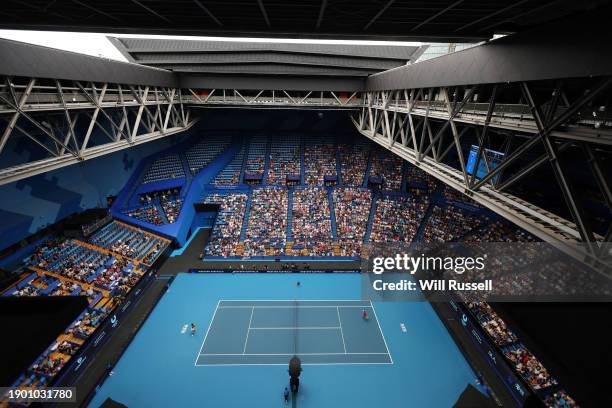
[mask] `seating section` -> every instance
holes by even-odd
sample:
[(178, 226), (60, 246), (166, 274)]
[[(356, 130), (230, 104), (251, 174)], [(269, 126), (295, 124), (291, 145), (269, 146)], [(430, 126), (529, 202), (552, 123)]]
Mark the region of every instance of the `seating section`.
[(247, 145), (243, 144), (240, 150), (228, 165), (224, 167), (222, 171), (214, 178), (213, 183), (217, 186), (227, 186), (239, 184), (242, 167), (244, 159), (246, 152), (246, 146)]
[(406, 184), (408, 189), (418, 195), (425, 194), (429, 194), (433, 193), (437, 186), (437, 182), (435, 178), (422, 170), (411, 164), (406, 164)]
[(548, 396), (544, 399), (544, 402), (547, 407), (556, 408), (578, 408), (578, 404), (564, 391), (560, 390)]
[(205, 255), (210, 256), (218, 256), (225, 257), (238, 255), (238, 247), (241, 245), (239, 241), (244, 218), (246, 210), (246, 204), (248, 199), (248, 195), (243, 193), (216, 193), (206, 197), (202, 202), (210, 204), (219, 204), (220, 207), (210, 240), (205, 250)]
[(185, 173), (183, 169), (181, 158), (178, 154), (170, 154), (154, 161), (146, 172), (142, 182), (144, 184), (164, 180), (180, 178), (185, 177)]
[(271, 147), (270, 158), (270, 165), (268, 173), (268, 184), (273, 185), (282, 186), (287, 184), (287, 176), (293, 176), (297, 178), (297, 183), (296, 180), (288, 184), (300, 184), (301, 167), (300, 144), (299, 138), (284, 136), (275, 140)]
[(325, 183), (325, 178), (337, 178), (336, 153), (336, 148), (333, 141), (331, 142), (327, 139), (323, 137), (315, 137), (305, 141), (304, 155), (305, 175), (305, 184), (309, 186), (323, 186)]
[(120, 255), (142, 261), (147, 264), (151, 264), (169, 244), (168, 240), (155, 235), (116, 221), (114, 221), (95, 233), (90, 239), (90, 243)]
[(402, 180), (402, 159), (398, 156), (385, 149), (379, 148), (373, 152), (372, 162), (370, 172), (370, 178), (377, 177), (381, 179), (383, 183), (383, 189), (391, 191), (400, 191)]
[(539, 390), (543, 388), (549, 387), (557, 384), (557, 382), (549, 373), (546, 369), (528, 349), (523, 344), (519, 343), (502, 348), (505, 356), (514, 366), (516, 370), (520, 373), (524, 380), (535, 390)]
[(265, 168), (267, 145), (267, 137), (259, 135), (253, 137), (249, 139), (250, 142), (246, 165), (245, 174), (258, 175), (263, 175)]
[(251, 203), (245, 242), (244, 243), (244, 256), (274, 256), (284, 254), (284, 250), (286, 241), (288, 198), (287, 190), (278, 188), (259, 188), (252, 191)]
[(478, 320), (481, 325), (498, 346), (505, 346), (509, 344), (517, 342), (518, 340), (517, 336), (507, 327), (505, 323), (493, 310), (486, 302), (471, 302), (466, 304)]
[(470, 206), (479, 207), (479, 206), (476, 202), (466, 195), (451, 187), (445, 186), (443, 194), (445, 199), (449, 202), (453, 202), (466, 203), (472, 205)]
[(512, 225), (498, 221), (495, 221), (484, 225), (486, 226), (479, 229), (477, 233), (468, 235), (465, 239), (466, 242), (534, 242), (538, 240), (535, 237), (522, 229), (516, 227)]
[(309, 256), (333, 256), (330, 210), (327, 191), (322, 188), (306, 188), (293, 191), (292, 226), (293, 250), (301, 250), (306, 249)]
[(168, 240), (128, 226), (119, 222), (113, 221), (94, 234), (88, 242), (84, 242), (57, 237), (48, 240), (36, 247), (30, 255), (24, 259), (24, 265), (32, 271), (4, 292), (1, 296), (86, 296), (90, 305), (70, 325), (30, 366), (15, 382), (13, 386), (33, 386), (38, 387), (52, 383), (53, 379), (73, 356), (77, 355), (79, 349), (109, 315), (120, 301), (141, 279), (147, 271), (147, 263), (152, 263), (169, 244)]
[(182, 207), (183, 201), (181, 198), (174, 196), (162, 196), (160, 199), (160, 203), (166, 218), (168, 224), (174, 223), (177, 219), (179, 214)]
[(416, 235), (418, 227), (421, 223), (428, 204), (426, 200), (418, 200), (412, 197), (398, 196), (385, 196), (377, 200), (376, 206), (370, 238), (370, 242), (377, 243), (400, 242), (412, 242)]
[(370, 190), (358, 188), (338, 188), (334, 190), (333, 195), (337, 234), (341, 256), (360, 256), (361, 244), (364, 240), (372, 201), (372, 194)]
[(190, 170), (192, 174), (196, 174), (203, 168), (209, 164), (222, 152), (228, 147), (231, 141), (229, 137), (222, 135), (208, 135), (203, 140), (199, 141), (186, 150), (185, 155)]
[(344, 185), (360, 187), (364, 184), (364, 179), (367, 168), (370, 151), (370, 145), (362, 141), (351, 144), (340, 144), (338, 147), (340, 154), (340, 158), (342, 171), (341, 178)]
[(161, 217), (158, 209), (156, 205), (151, 204), (147, 204), (133, 209), (124, 210), (124, 214), (128, 216), (147, 223), (155, 225), (161, 225), (164, 223)]
[(432, 213), (425, 227), (423, 238), (423, 242), (454, 242), (460, 240), (470, 232), (480, 227), (487, 222), (486, 217), (476, 215), (468, 211), (452, 206), (444, 206), (436, 205), (433, 209)]

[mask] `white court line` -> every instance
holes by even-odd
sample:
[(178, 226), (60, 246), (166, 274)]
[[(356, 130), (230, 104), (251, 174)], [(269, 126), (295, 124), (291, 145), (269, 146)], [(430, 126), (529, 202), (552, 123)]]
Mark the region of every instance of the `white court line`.
[[(227, 302), (259, 302), (257, 303), (266, 302), (295, 302), (295, 299), (248, 299), (244, 300), (234, 299), (223, 299), (220, 301)], [(335, 303), (344, 302), (349, 302), (354, 303), (358, 302), (367, 303), (371, 301), (366, 300), (360, 300), (338, 299), (327, 299), (323, 300), (313, 299), (301, 299), (297, 302), (337, 302)]]
[[(200, 356), (292, 356), (296, 353), (248, 353), (244, 354), (238, 353), (213, 353), (211, 354), (205, 353)], [(352, 353), (298, 353), (298, 355), (311, 355), (315, 356), (332, 355), (388, 355), (388, 353), (379, 352), (375, 353), (361, 352), (354, 352)]]
[[(286, 366), (286, 364), (267, 363), (261, 364), (238, 363), (208, 364), (197, 364), (198, 360), (200, 356), (213, 356), (217, 355), (222, 356), (230, 356), (234, 355), (239, 356), (285, 356), (294, 355), (294, 353), (266, 354), (242, 353), (244, 354), (213, 354), (201, 353), (218, 309), (227, 308), (252, 308), (252, 314), (255, 308), (336, 308), (339, 314), (339, 307), (356, 308), (371, 307), (377, 321), (378, 327), (387, 351), (387, 353), (299, 353), (302, 355), (388, 355), (391, 362), (350, 362), (328, 363), (304, 363), (301, 365), (393, 365), (394, 363), (378, 318), (374, 307), (371, 301), (329, 300), (300, 300), (300, 302), (335, 302), (339, 303), (346, 302), (368, 302), (370, 306), (362, 304), (361, 305), (311, 306), (300, 305), (294, 306), (253, 306), (219, 306), (220, 302), (250, 302), (254, 303), (269, 302), (294, 302), (290, 300), (223, 300), (219, 299), (201, 347), (196, 359), (194, 366), (266, 366), (273, 365)], [(344, 339), (341, 322), (339, 317), (340, 327), (318, 327), (321, 329), (340, 329), (344, 345)], [(250, 321), (247, 333), (247, 340), (249, 331), (257, 328), (250, 327)], [(281, 329), (287, 329), (291, 327), (278, 328)]]
[(384, 334), (380, 325), (380, 321), (377, 316), (375, 309), (370, 299), (370, 305), (374, 313), (375, 318), (376, 318), (380, 333), (383, 338), (384, 343), (387, 350), (387, 354), (388, 354), (391, 361), (391, 364), (393, 364), (393, 360), (386, 341)]
[(340, 327), (340, 331), (342, 339), (344, 351), (345, 354), (347, 354), (346, 346), (342, 328), (342, 325), (339, 311), (339, 307), (338, 306), (336, 307), (337, 311), (338, 319)]
[(193, 366), (197, 366), (197, 362), (199, 357), (202, 353), (203, 348), (208, 335), (211, 327), (214, 321), (215, 316), (217, 311), (219, 307), (219, 303), (222, 301), (219, 299), (208, 327), (202, 344), (198, 353), (196, 356), (196, 359)]
[(292, 327), (286, 326), (288, 327), (250, 327), (249, 330), (284, 330), (289, 329), (306, 330), (329, 329), (333, 329), (337, 330), (342, 328), (340, 327), (324, 326), (316, 327), (318, 326), (306, 327), (308, 326), (300, 327)]
[[(206, 366), (210, 367), (219, 366), (283, 366), (287, 367), (287, 363), (266, 363), (262, 364), (234, 363), (222, 363), (218, 364), (196, 364), (197, 367)], [(304, 366), (330, 365), (393, 365), (393, 363), (385, 362), (356, 362), (334, 363), (303, 363), (302, 361), (301, 365)]]
[(334, 308), (338, 307), (349, 308), (359, 308), (370, 307), (365, 305), (343, 305), (335, 306), (337, 305), (313, 306), (307, 306), (303, 305), (293, 306), (288, 305), (284, 306), (270, 306), (268, 305), (264, 306), (260, 306), (242, 305), (240, 306), (220, 306), (219, 309), (232, 309), (236, 308), (238, 309), (243, 308), (247, 308), (268, 309), (282, 309), (305, 308)]
[(250, 331), (251, 327), (252, 320), (253, 318), (254, 308), (252, 308), (250, 317), (249, 324), (247, 331), (247, 334), (245, 339), (243, 351), (243, 355), (246, 353), (246, 349), (248, 341)]

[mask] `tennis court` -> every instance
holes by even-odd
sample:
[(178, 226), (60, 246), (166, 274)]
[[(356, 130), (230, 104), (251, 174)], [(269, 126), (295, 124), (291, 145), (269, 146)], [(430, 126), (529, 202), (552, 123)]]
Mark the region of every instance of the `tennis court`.
[[(99, 408), (108, 396), (130, 407), (190, 407), (257, 408), (284, 407), (282, 392), (288, 384), (288, 362), (295, 352), (304, 363), (297, 403), (298, 408), (332, 408), (348, 406), (354, 408), (414, 406), (428, 408), (451, 407), (468, 383), (476, 384), (476, 376), (429, 304), (425, 302), (386, 302), (361, 300), (362, 288), (360, 275), (356, 273), (326, 274), (245, 274), (179, 274), (88, 406)], [(369, 321), (361, 319), (364, 307), (368, 311)], [(198, 328), (193, 336), (189, 328), (192, 321)]]
[[(304, 365), (325, 364), (392, 364), (392, 360), (379, 324), (374, 307), (370, 301), (330, 300), (256, 300), (219, 300), (196, 361), (196, 365), (261, 365), (286, 364), (291, 356), (298, 355)], [(369, 319), (363, 319), (362, 314), (365, 309)]]

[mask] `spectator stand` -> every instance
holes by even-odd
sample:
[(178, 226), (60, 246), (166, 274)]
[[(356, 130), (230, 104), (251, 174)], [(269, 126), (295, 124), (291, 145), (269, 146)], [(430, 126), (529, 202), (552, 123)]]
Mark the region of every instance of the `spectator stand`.
[(271, 142), (270, 153), (269, 168), (267, 174), (267, 185), (281, 186), (301, 184), (301, 165), (300, 161), (301, 155), (301, 137), (294, 135), (283, 135)]
[[(23, 261), (32, 272), (3, 292), (1, 296), (74, 296), (83, 295), (89, 298), (89, 306), (69, 326), (32, 364), (14, 383), (13, 386), (46, 386), (55, 384), (60, 373), (66, 373), (65, 367), (73, 363), (96, 331), (100, 328), (123, 297), (129, 293), (141, 280), (148, 269), (136, 259), (118, 254), (86, 242), (57, 238), (53, 238), (38, 246), (31, 255)], [(96, 233), (99, 234), (115, 223), (111, 223)], [(71, 274), (79, 269), (86, 273)]]
[(212, 191), (206, 194), (202, 201), (203, 203), (214, 204), (218, 205), (217, 216), (216, 214), (211, 238), (204, 249), (203, 253), (206, 258), (223, 258), (241, 256), (244, 251), (244, 245), (241, 240), (241, 236), (247, 207), (246, 203), (249, 200), (250, 192), (247, 190), (242, 192), (232, 191)]
[(398, 192), (380, 192), (376, 201), (372, 225), (370, 229), (369, 242), (381, 243), (390, 242), (402, 242), (409, 243), (414, 241), (427, 210), (429, 206), (428, 200), (423, 197), (415, 196), (409, 194)]
[(265, 180), (265, 174), (267, 169), (267, 165), (269, 153), (269, 146), (268, 137), (260, 134), (255, 134), (249, 140), (249, 146), (242, 179), (245, 184), (255, 185), (262, 184)]
[(336, 185), (338, 179), (336, 158), (337, 159), (335, 140), (331, 142), (329, 137), (318, 135), (313, 135), (305, 141), (304, 151), (305, 169), (305, 185), (313, 186)]
[[(114, 218), (142, 229), (167, 238), (176, 241), (178, 245), (183, 245), (187, 241), (191, 221), (195, 215), (195, 210), (193, 204), (199, 200), (205, 188), (235, 157), (239, 153), (241, 146), (239, 142), (230, 142), (234, 140), (240, 140), (232, 132), (209, 135), (210, 143), (205, 139), (195, 143), (184, 142), (152, 156), (151, 159), (170, 153), (179, 153), (183, 151), (191, 151), (191, 161), (190, 168), (195, 170), (196, 174), (188, 175), (190, 182), (182, 185), (180, 196), (181, 208), (173, 223), (166, 223), (160, 222), (156, 225), (139, 219), (133, 218), (124, 213), (128, 197), (127, 191), (136, 191), (130, 183), (126, 184), (116, 201), (111, 208), (111, 212)], [(156, 190), (157, 183), (151, 183), (150, 191)], [(206, 146), (211, 147), (211, 151), (205, 151)], [(139, 179), (135, 178), (129, 182), (135, 182)], [(194, 150), (195, 145), (199, 147)], [(162, 184), (164, 188), (167, 184)]]
[(240, 149), (236, 155), (215, 177), (211, 183), (218, 187), (227, 187), (236, 186), (242, 183), (242, 172), (245, 161), (247, 148), (248, 145), (244, 137), (240, 143)]
[(403, 160), (398, 156), (382, 148), (376, 148), (372, 154), (373, 156), (368, 179), (368, 183), (374, 188), (379, 188), (382, 190), (400, 192), (401, 190), (403, 175), (402, 177)]

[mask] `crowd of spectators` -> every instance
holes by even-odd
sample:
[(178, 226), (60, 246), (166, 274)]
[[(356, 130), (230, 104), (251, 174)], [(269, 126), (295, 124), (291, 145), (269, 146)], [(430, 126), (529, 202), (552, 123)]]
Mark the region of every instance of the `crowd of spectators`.
[(402, 159), (398, 156), (384, 149), (379, 149), (374, 151), (372, 161), (370, 172), (370, 177), (379, 177), (383, 182), (383, 189), (386, 190), (399, 192), (401, 190), (402, 178)]
[(77, 350), (78, 350), (79, 346), (78, 344), (65, 340), (58, 344), (57, 350), (63, 354), (68, 355), (74, 355)]
[[(326, 184), (325, 177), (337, 179), (337, 168), (336, 147), (332, 144), (327, 143), (323, 141), (313, 140), (305, 144), (304, 158), (305, 170), (305, 184), (309, 186), (322, 186)], [(326, 183), (330, 185), (335, 183)]]
[(278, 140), (271, 146), (270, 159), (270, 163), (268, 173), (268, 184), (280, 186), (287, 184), (287, 176), (295, 176), (299, 177), (301, 173), (301, 167), (300, 146), (299, 141), (294, 138), (286, 137)]
[(178, 217), (179, 214), (182, 207), (183, 202), (181, 198), (175, 197), (162, 197), (160, 200), (161, 205), (164, 212), (167, 220), (169, 224), (174, 223)]
[[(150, 258), (155, 249), (162, 250), (167, 247), (168, 242), (155, 235), (119, 222), (114, 221), (97, 232), (88, 240), (92, 244), (111, 251), (120, 255), (138, 260), (146, 256)], [(153, 261), (157, 254), (153, 254)]]
[(329, 201), (327, 191), (322, 188), (306, 188), (293, 191), (292, 224), (292, 237), (294, 242), (298, 245), (303, 245), (308, 252), (308, 256), (332, 256), (332, 246), (331, 248), (332, 236)]
[(372, 194), (370, 190), (357, 188), (338, 188), (334, 190), (333, 195), (337, 234), (341, 256), (349, 256), (354, 257), (360, 255), (361, 245), (364, 241), (372, 200)]
[(209, 242), (205, 250), (205, 254), (209, 256), (219, 256), (226, 257), (236, 255), (236, 248), (239, 243), (240, 236), (243, 223), (248, 196), (243, 193), (234, 193), (220, 194), (216, 193), (206, 197), (203, 203), (210, 203), (219, 204), (220, 208), (218, 213), (216, 222)]
[(386, 196), (379, 198), (376, 202), (376, 207), (370, 237), (370, 242), (376, 243), (391, 242), (409, 242), (413, 241), (428, 205), (427, 201), (423, 200), (419, 200), (411, 196)]
[(162, 225), (163, 221), (160, 216), (158, 208), (152, 204), (145, 204), (147, 205), (130, 210), (126, 211), (126, 215), (141, 221), (156, 225)]
[(286, 241), (288, 201), (287, 190), (275, 188), (262, 188), (252, 190), (251, 204), (248, 223), (244, 245), (244, 256), (280, 255), (284, 253), (284, 249)]
[(522, 344), (514, 344), (503, 348), (502, 349), (504, 354), (527, 383), (535, 390), (539, 390), (557, 384), (557, 381), (550, 375), (546, 369), (528, 349)]
[(33, 372), (44, 375), (49, 377), (53, 377), (62, 369), (65, 364), (65, 359), (61, 357), (54, 357), (49, 356), (41, 362), (32, 366), (31, 369)]
[(340, 154), (341, 166), (341, 175), (342, 183), (347, 186), (352, 186), (361, 187), (364, 183), (364, 179), (367, 167), (370, 150), (367, 144), (339, 144), (338, 149)]
[(578, 408), (578, 404), (564, 391), (560, 390), (548, 396), (544, 399), (544, 402), (547, 407), (554, 408)]
[(246, 164), (245, 173), (252, 174), (263, 175), (265, 167), (266, 158), (267, 142), (267, 138), (264, 136), (254, 136), (250, 141), (249, 150), (247, 156), (247, 160)]
[(467, 305), (471, 311), (478, 320), (480, 324), (494, 341), (499, 346), (505, 346), (518, 341), (517, 337), (512, 330), (509, 329), (505, 323), (495, 312), (490, 305), (484, 302), (469, 302)]
[[(100, 324), (114, 308), (117, 302), (138, 283), (146, 269), (132, 260), (118, 254), (124, 253), (134, 258), (135, 251), (131, 244), (138, 243), (152, 251), (164, 249), (168, 244), (151, 234), (128, 227), (121, 223), (113, 222), (96, 232), (88, 244), (59, 237), (50, 239), (35, 248), (30, 256), (24, 259), (24, 265), (37, 270), (19, 282), (3, 295), (30, 296), (86, 296), (90, 305), (27, 370), (26, 375), (22, 376), (24, 385), (45, 384), (58, 374), (72, 356), (76, 355), (82, 342), (91, 336)], [(117, 236), (126, 236), (130, 239), (126, 241), (117, 240)], [(143, 239), (143, 234), (153, 239)], [(115, 253), (108, 253), (109, 249)]]
[(493, 221), (480, 228), (477, 234), (471, 234), (465, 238), (465, 242), (483, 242), (487, 243), (494, 242), (534, 242), (538, 241), (535, 237), (522, 229), (508, 223), (499, 221)]
[(450, 202), (455, 202), (466, 203), (476, 207), (479, 205), (476, 202), (466, 195), (455, 189), (449, 186), (445, 186), (443, 191), (443, 195), (446, 200)]
[(432, 213), (427, 222), (422, 239), (425, 242), (454, 242), (460, 240), (468, 233), (482, 226), (488, 220), (482, 215), (478, 215), (466, 210), (451, 206), (443, 206), (437, 205), (433, 208)]
[(411, 164), (406, 164), (406, 182), (407, 188), (415, 194), (421, 195), (422, 194), (429, 194), (433, 193), (436, 188), (438, 184), (437, 180), (432, 176), (415, 166)]

